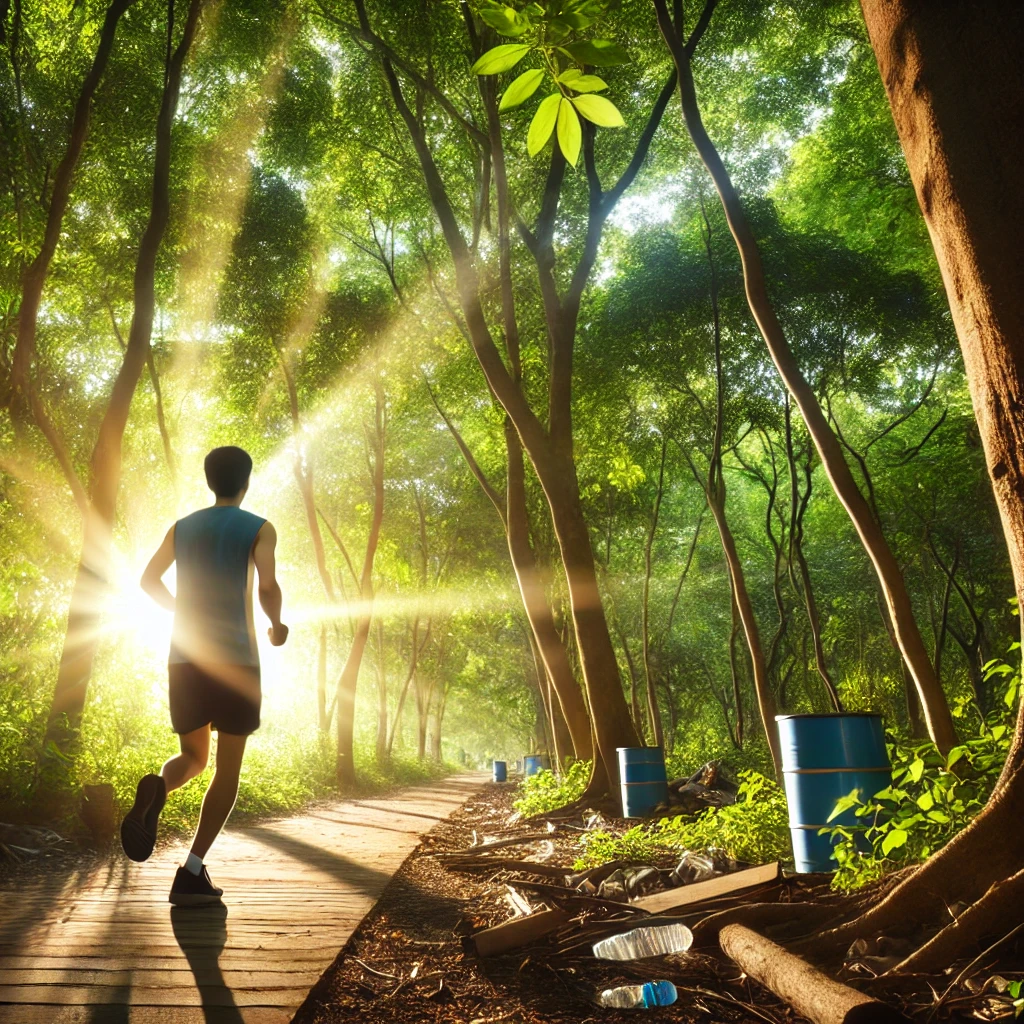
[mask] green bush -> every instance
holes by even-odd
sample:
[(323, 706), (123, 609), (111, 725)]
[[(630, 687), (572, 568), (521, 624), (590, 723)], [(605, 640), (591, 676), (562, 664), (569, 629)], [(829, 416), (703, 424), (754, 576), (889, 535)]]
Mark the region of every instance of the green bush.
[[(839, 866), (832, 883), (837, 889), (855, 889), (900, 867), (924, 861), (964, 828), (982, 809), (1003, 768), (1012, 736), (1021, 690), (1020, 670), (996, 660), (986, 666), (986, 679), (1005, 678), (1008, 686), (1001, 706), (983, 717), (970, 698), (958, 699), (951, 710), (963, 736), (974, 718), (975, 735), (951, 750), (945, 759), (930, 742), (911, 744), (893, 737), (888, 745), (893, 768), (892, 783), (865, 801), (858, 790), (839, 801), (830, 819), (853, 807), (864, 825), (859, 829), (836, 827), (822, 831), (838, 838), (833, 855)], [(857, 838), (858, 831), (870, 845), (870, 852), (859, 848)], [(1020, 644), (1012, 644), (1011, 653), (1020, 649)]]
[(679, 816), (663, 818), (656, 823), (636, 825), (621, 836), (599, 831), (585, 835), (581, 841), (583, 853), (577, 863), (577, 871), (616, 859), (639, 861), (650, 860), (667, 851), (720, 849), (737, 860), (759, 863), (790, 858), (787, 810), (783, 792), (774, 782), (758, 772), (746, 770), (739, 772), (741, 781), (735, 805), (705, 810), (696, 816)]
[(560, 776), (548, 769), (543, 769), (537, 773), (524, 779), (518, 787), (518, 796), (512, 806), (525, 817), (546, 813), (565, 806), (577, 799), (583, 794), (590, 777), (592, 764), (590, 760), (571, 761)]

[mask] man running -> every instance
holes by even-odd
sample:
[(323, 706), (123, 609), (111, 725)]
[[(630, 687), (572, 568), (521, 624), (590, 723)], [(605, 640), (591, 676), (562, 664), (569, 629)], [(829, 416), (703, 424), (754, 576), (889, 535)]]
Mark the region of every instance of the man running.
[[(134, 861), (146, 861), (154, 849), (158, 819), (168, 794), (204, 771), (209, 757), (211, 730), (218, 732), (215, 774), (204, 797), (199, 823), (188, 858), (177, 871), (168, 900), (179, 907), (218, 903), (223, 891), (212, 884), (203, 860), (234, 807), (247, 737), (259, 727), (261, 700), (260, 669), (253, 619), (252, 592), (253, 570), (257, 571), (259, 603), (272, 623), (268, 631), (272, 646), (285, 644), (289, 628), (281, 623), (282, 594), (275, 575), (276, 533), (271, 523), (238, 507), (247, 493), (253, 460), (242, 448), (230, 446), (213, 449), (204, 460), (206, 479), (217, 500), (173, 524), (143, 573), (140, 586), (159, 604), (175, 613), (169, 660), (169, 702), (172, 727), (179, 736), (181, 753), (165, 762), (159, 775), (148, 774), (139, 781), (134, 805), (121, 824), (123, 851)], [(176, 561), (176, 595), (172, 595), (161, 578)]]

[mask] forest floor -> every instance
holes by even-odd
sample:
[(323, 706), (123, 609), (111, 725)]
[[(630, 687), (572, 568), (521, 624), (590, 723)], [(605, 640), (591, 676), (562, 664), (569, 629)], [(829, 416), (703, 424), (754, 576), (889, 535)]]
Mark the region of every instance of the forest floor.
[[(543, 891), (543, 878), (532, 891), (520, 859), (518, 869), (456, 869), (451, 854), (488, 842), (543, 832), (544, 820), (522, 821), (512, 811), (515, 788), (491, 783), (430, 832), (413, 851), (299, 1009), (292, 1024), (334, 1024), (359, 1021), (368, 1024), (621, 1024), (637, 1020), (635, 1011), (601, 1008), (592, 999), (600, 989), (666, 979), (677, 985), (678, 1001), (672, 1006), (647, 1012), (664, 1019), (689, 1024), (793, 1024), (804, 1020), (712, 948), (655, 959), (620, 963), (594, 959), (589, 948), (595, 937), (602, 937), (600, 920), (617, 910), (575, 895), (568, 899)], [(1015, 1019), (1018, 978), (1024, 965), (1024, 948), (1005, 947), (971, 964), (957, 963), (939, 975), (906, 977), (893, 984), (875, 982), (861, 969), (859, 983), (921, 1024)], [(502, 955), (480, 958), (474, 949), (472, 935), (545, 904), (566, 908), (575, 919), (553, 935)], [(793, 876), (726, 900), (839, 901), (819, 876)], [(532, 848), (529, 857), (571, 873), (581, 832), (562, 825)], [(604, 818), (600, 827), (617, 833), (636, 823)], [(499, 855), (522, 859), (526, 846), (505, 847)], [(848, 981), (858, 977), (858, 965), (849, 963), (841, 974)]]
[[(472, 952), (469, 933), (510, 918), (509, 889), (499, 877), (448, 870), (437, 855), (464, 849), (494, 833), (536, 832), (537, 825), (521, 821), (510, 825), (514, 787), (491, 784), (423, 838), (294, 1017), (294, 1024), (330, 1024), (359, 1021), (373, 1024), (589, 1024), (636, 1021), (635, 1012), (600, 1008), (591, 1001), (596, 990), (666, 978), (676, 983), (680, 998), (672, 1008), (653, 1012), (674, 1021), (705, 1024), (789, 1024), (798, 1019), (771, 994), (741, 977), (739, 971), (718, 959), (697, 953), (645, 962), (619, 963), (595, 960), (589, 953), (589, 942), (570, 952), (558, 947), (557, 938), (484, 959)], [(567, 873), (578, 853), (578, 833), (558, 831), (548, 840), (554, 848), (544, 862), (565, 865)], [(612, 828), (633, 823), (605, 821)]]

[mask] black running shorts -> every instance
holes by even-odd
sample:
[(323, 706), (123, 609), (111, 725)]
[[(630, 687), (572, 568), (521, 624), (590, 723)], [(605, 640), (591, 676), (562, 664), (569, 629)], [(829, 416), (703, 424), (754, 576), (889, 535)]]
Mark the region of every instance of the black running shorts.
[(260, 724), (261, 692), (259, 667), (245, 668), (233, 665), (227, 679), (222, 679), (188, 663), (173, 663), (168, 666), (170, 716), (174, 732), (178, 734), (188, 733), (208, 724), (216, 731), (232, 735), (246, 736), (256, 731)]

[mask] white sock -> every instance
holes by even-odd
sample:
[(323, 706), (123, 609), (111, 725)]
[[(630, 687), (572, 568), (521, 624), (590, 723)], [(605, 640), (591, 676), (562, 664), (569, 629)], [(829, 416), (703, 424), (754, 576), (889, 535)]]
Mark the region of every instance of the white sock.
[(199, 876), (203, 867), (203, 859), (190, 852), (185, 862), (184, 867), (194, 875)]

